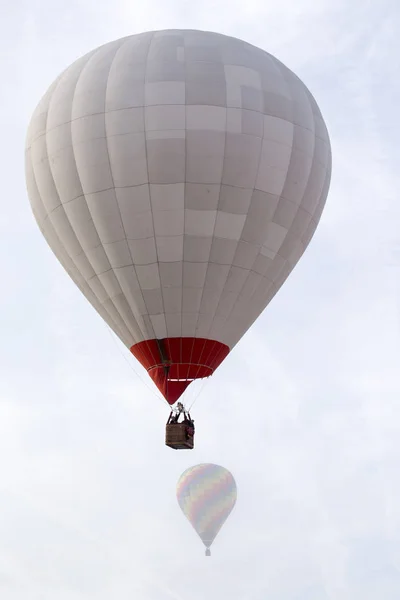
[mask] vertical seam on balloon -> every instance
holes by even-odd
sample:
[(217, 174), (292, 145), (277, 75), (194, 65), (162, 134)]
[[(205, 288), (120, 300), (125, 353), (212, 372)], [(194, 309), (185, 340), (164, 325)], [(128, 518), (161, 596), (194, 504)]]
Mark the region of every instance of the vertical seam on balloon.
[[(210, 364), (210, 358), (211, 358), (215, 348), (217, 344), (221, 343), (215, 340), (212, 346), (207, 355), (207, 361), (206, 359), (207, 364), (211, 370), (210, 376), (211, 375), (212, 375), (214, 371), (214, 370)], [(205, 340), (202, 350), (199, 357), (199, 363), (200, 363), (205, 349), (207, 344), (207, 340)], [(196, 375), (196, 379), (199, 373), (202, 366), (199, 364), (198, 370)]]
[[(310, 182), (310, 178), (315, 161), (315, 154), (316, 148), (315, 137), (316, 139), (315, 130), (315, 118), (309, 98), (307, 94), (305, 94), (309, 107), (311, 111), (313, 122), (313, 143), (313, 150), (311, 163), (307, 178), (307, 182), (300, 200), (293, 222), (298, 214), (307, 192)], [(292, 150), (290, 160), (291, 160), (293, 154), (294, 144), (295, 131), (295, 127), (300, 127), (303, 129), (309, 129), (303, 127), (297, 123), (293, 123), (293, 131)], [(279, 289), (275, 281), (272, 288), (276, 293)], [(311, 215), (311, 221), (313, 216), (310, 212), (303, 209), (306, 212)], [(278, 253), (282, 246), (284, 242), (283, 241), (277, 252)], [(293, 223), (292, 223), (288, 230), (288, 234), (293, 224)], [(289, 259), (285, 259), (287, 263)], [(305, 249), (303, 248), (303, 253)], [(290, 167), (290, 161), (289, 164)]]
[[(130, 247), (128, 241), (117, 194), (115, 190), (121, 188), (118, 188), (114, 185), (115, 198), (121, 221), (129, 254), (131, 259), (131, 264), (128, 266), (132, 267), (134, 273), (139, 286), (138, 290), (141, 296), (144, 306), (147, 308), (142, 291), (140, 287), (140, 283), (135, 265), (133, 260), (131, 248)], [(147, 341), (148, 335), (146, 332), (146, 326), (144, 322), (143, 315), (141, 315), (138, 308), (136, 306), (137, 316), (131, 305), (127, 302), (138, 328), (141, 333), (142, 340), (137, 340), (134, 335), (133, 337), (134, 344), (130, 344), (130, 348), (141, 341)], [(108, 86), (108, 78), (105, 95), (105, 106), (104, 115), (105, 119), (108, 112), (118, 112), (116, 111), (106, 111), (107, 94)], [(113, 65), (113, 63), (120, 49), (124, 47), (125, 44), (121, 44), (115, 55), (112, 63), (110, 66), (110, 72)], [(105, 121), (106, 141), (108, 154), (109, 156), (107, 129)], [(155, 362), (156, 360), (152, 352), (151, 347), (147, 342), (147, 344), (149, 351)], [(130, 35), (123, 39), (127, 44), (130, 40)], [(109, 157), (110, 168), (111, 174), (113, 179), (111, 162)], [(123, 188), (140, 187), (138, 186), (123, 186)], [(115, 275), (119, 281), (117, 274), (116, 272)], [(121, 111), (126, 109), (117, 109)], [(144, 239), (152, 239), (150, 237)], [(152, 329), (151, 320), (150, 325)], [(143, 84), (143, 90), (144, 88), (144, 82)], [(154, 336), (154, 330), (153, 332), (153, 338)]]
[[(79, 179), (79, 173), (76, 160), (74, 146), (72, 131), (72, 121), (73, 123), (72, 115), (74, 99), (75, 99), (76, 88), (83, 72), (92, 58), (98, 54), (99, 48), (91, 54), (83, 65), (76, 79), (71, 101), (70, 114), (70, 121), (68, 122), (70, 131), (71, 145), (71, 149), (77, 175)], [(66, 211), (63, 204), (65, 215), (72, 230), (78, 242), (81, 247), (82, 251), (79, 255), (83, 254), (93, 270), (94, 275), (88, 279), (84, 278), (87, 284), (92, 278), (97, 277), (99, 284), (106, 294), (107, 295), (106, 291), (84, 249), (76, 235), (75, 231)], [(89, 286), (89, 287), (97, 301), (104, 309), (109, 316), (112, 323), (114, 323), (118, 330), (120, 330), (120, 328), (115, 322), (102, 302)], [(82, 193), (74, 199), (76, 200), (81, 197), (85, 198), (85, 196), (81, 182), (79, 180), (80, 188)]]
[[(29, 151), (29, 160), (31, 167), (32, 174), (36, 190), (37, 190), (37, 197), (39, 198), (40, 206), (46, 214), (40, 227), (43, 232), (46, 220), (49, 220), (51, 225), (59, 240), (59, 237), (52, 223), (48, 218), (51, 213), (62, 205), (60, 196), (57, 189), (51, 170), (47, 146), (47, 127), (48, 115), (51, 99), (55, 89), (57, 89), (59, 81), (61, 80), (63, 73), (57, 80), (48, 98), (47, 107), (45, 112), (46, 116), (46, 121), (43, 134), (30, 140), (30, 145), (26, 148), (26, 152)], [(32, 147), (35, 142), (42, 138), (43, 136), (46, 149), (47, 159), (49, 167), (49, 171), (60, 203), (58, 206), (50, 211), (47, 211), (40, 192), (37, 182), (37, 178), (32, 158)], [(72, 260), (72, 257), (66, 251), (67, 256)]]
[[(305, 93), (307, 100), (308, 104), (310, 108), (312, 116), (314, 128), (313, 132), (314, 136), (313, 141), (313, 152), (311, 165), (310, 170), (308, 174), (308, 179), (306, 187), (299, 203), (299, 208), (300, 208), (305, 196), (308, 186), (310, 180), (310, 176), (314, 162), (316, 145), (315, 142), (315, 119), (314, 114), (312, 110), (311, 104), (307, 95)], [(301, 81), (297, 76), (286, 68), (286, 66), (283, 70), (281, 63), (278, 63), (278, 66), (281, 73), (283, 73), (283, 79), (287, 82), (286, 76), (289, 72), (291, 78), (293, 77), (297, 80)], [(293, 130), (292, 151), (293, 154), (295, 131), (296, 126), (306, 129), (300, 125), (294, 122), (294, 115), (292, 115)], [(291, 93), (291, 94), (293, 98), (293, 93)], [(288, 86), (291, 92), (289, 85)]]
[[(198, 359), (198, 364), (196, 373), (193, 379), (197, 379), (200, 371), (202, 367), (200, 363), (201, 363), (201, 357), (207, 342), (206, 338), (203, 341), (203, 346), (202, 350)], [(198, 338), (194, 337), (193, 339), (191, 351), (189, 359), (189, 363), (191, 364), (194, 350), (196, 343), (197, 339), (200, 344), (200, 338)]]
[(230, 310), (225, 317), (223, 321), (223, 323), (221, 327), (221, 335), (220, 333), (221, 341), (222, 343), (226, 344), (225, 338), (224, 335), (224, 329), (230, 316), (236, 305), (239, 300), (240, 295), (243, 289), (251, 271), (250, 270), (243, 267), (240, 267), (236, 266), (236, 269), (239, 269), (243, 271), (247, 271), (247, 275), (242, 284), (237, 292), (237, 297)]
[[(235, 308), (240, 299), (240, 295), (250, 275), (250, 273), (254, 272), (249, 270), (248, 274), (240, 290), (236, 301), (229, 312), (224, 322), (224, 329), (228, 324), (229, 319), (231, 318)], [(261, 277), (250, 296), (247, 298), (246, 302), (251, 302), (256, 294), (264, 279), (271, 281), (263, 275)], [(248, 330), (258, 317), (259, 315), (251, 318), (251, 322), (244, 330), (243, 334)], [(231, 349), (237, 342), (232, 342), (229, 345)]]
[[(154, 221), (154, 217), (152, 208), (150, 178), (149, 175), (147, 146), (146, 111), (147, 106), (146, 99), (146, 87), (147, 77), (148, 59), (155, 32), (152, 32), (149, 44), (148, 45), (146, 57), (146, 63), (144, 76), (143, 89), (144, 96), (143, 105), (144, 131), (145, 159), (146, 158), (147, 183), (149, 196), (150, 208), (153, 226), (153, 234), (155, 246), (158, 270), (158, 274), (160, 283), (160, 289), (165, 316), (165, 311), (162, 290), (160, 270), (158, 256), (158, 250), (155, 230)], [(147, 311), (148, 320), (154, 340), (158, 339), (155, 334), (154, 328), (148, 310), (147, 305), (144, 300)], [(154, 357), (152, 350), (151, 344), (147, 338), (146, 343), (155, 363), (159, 362), (161, 358), (159, 354), (159, 350), (157, 350), (159, 357)], [(165, 327), (166, 325), (166, 319), (165, 321)], [(163, 394), (164, 398), (167, 400)]]
[[(226, 280), (222, 289), (221, 290), (220, 294), (213, 318), (209, 327), (209, 336), (212, 329), (215, 319), (217, 315), (218, 307), (219, 307), (227, 285), (230, 273), (231, 273), (233, 264), (232, 263), (229, 265), (229, 269)], [(258, 171), (261, 159), (263, 138), (261, 138), (261, 144), (258, 162), (256, 177), (256, 179), (258, 175)], [(241, 236), (242, 232), (241, 232), (240, 237), (236, 241), (236, 246), (233, 258), (234, 259), (239, 246), (241, 240)], [(247, 217), (245, 214), (245, 221), (243, 225), (242, 230), (243, 232), (244, 227)], [(242, 112), (243, 108), (240, 108), (241, 113)], [(228, 106), (227, 108), (227, 116), (228, 114)], [(227, 122), (226, 124), (226, 132), (227, 130)], [(254, 185), (253, 188), (252, 195), (254, 191)], [(221, 189), (222, 187), (222, 181), (221, 183)], [(220, 340), (224, 343), (224, 340)], [(259, 112), (257, 111), (251, 111), (254, 112)], [(264, 121), (263, 126), (264, 128)]]
[[(185, 55), (185, 193), (186, 191), (186, 183), (187, 149), (187, 104), (186, 81), (186, 53)], [(193, 337), (192, 346), (189, 359), (189, 363), (191, 363), (196, 339), (196, 325), (193, 332)], [(183, 300), (184, 278), (184, 261), (182, 261), (182, 320), (183, 318)], [(183, 341), (181, 336), (181, 344), (180, 342), (181, 350), (181, 355), (180, 360), (183, 361)], [(186, 216), (186, 209), (184, 212), (184, 226), (185, 228)], [(183, 325), (182, 327), (182, 337), (183, 335)], [(187, 370), (189, 374), (190, 366)], [(200, 310), (200, 304), (199, 306), (199, 312)], [(197, 325), (198, 318), (196, 321)], [(185, 198), (186, 200), (186, 193)]]
[[(313, 132), (314, 134), (314, 142), (312, 155), (311, 160), (310, 168), (308, 172), (306, 185), (297, 208), (301, 208), (301, 205), (307, 193), (308, 188), (310, 183), (310, 178), (311, 174), (315, 161), (315, 151), (316, 147), (315, 140), (315, 132)], [(307, 128), (305, 128), (300, 125), (296, 124), (292, 124), (294, 128), (297, 127), (301, 129), (303, 129), (307, 131), (311, 131)], [(310, 212), (303, 208), (303, 210), (304, 210), (310, 214), (312, 214)], [(293, 131), (293, 144), (294, 142), (294, 130)]]
[[(62, 209), (69, 225), (82, 251), (79, 255), (84, 254), (86, 259), (94, 271), (94, 269), (85, 252), (81, 243), (78, 238), (62, 202), (56, 183), (49, 158), (48, 156), (49, 171), (53, 181), (54, 187), (58, 195)], [(74, 260), (66, 250), (64, 250), (71, 260), (87, 286), (90, 292), (96, 300), (98, 304), (109, 316), (111, 323), (113, 323), (118, 331), (121, 331), (120, 328), (109, 313), (107, 309), (90, 287), (87, 280), (85, 278), (81, 273)], [(84, 71), (91, 58), (98, 53), (95, 51), (88, 54), (86, 62), (82, 61), (83, 65), (77, 77), (73, 93), (71, 105), (71, 112), (70, 117), (72, 117), (72, 109), (74, 96), (77, 84), (83, 71)], [(54, 89), (50, 97), (46, 117), (46, 131), (45, 138), (47, 157), (48, 155), (47, 144), (47, 124), (49, 112), (53, 98), (54, 92), (57, 90), (59, 83)], [(71, 149), (75, 164), (76, 171), (79, 176), (77, 168), (72, 137), (72, 119), (64, 125), (69, 125), (70, 129), (71, 145)], [(60, 239), (55, 227), (52, 225), (57, 237)], [(65, 76), (67, 74), (70, 68), (67, 68), (64, 72)], [(98, 277), (99, 284), (106, 290)], [(83, 191), (82, 186), (81, 185), (82, 196), (85, 197)], [(60, 77), (59, 84), (61, 81), (62, 77)], [(121, 335), (121, 337), (125, 337), (125, 335)]]
[[(238, 292), (236, 300), (227, 315), (224, 321), (223, 326), (223, 330), (227, 325), (229, 320), (233, 313), (241, 298), (241, 295), (246, 284), (249, 279), (250, 274), (254, 272), (250, 269), (244, 269), (242, 270), (247, 271), (247, 275), (244, 280)], [(251, 300), (259, 286), (264, 278), (261, 274), (261, 278), (257, 285), (255, 289), (247, 300), (247, 301), (251, 301)], [(258, 273), (255, 274), (259, 275)]]
[[(198, 324), (201, 312), (201, 305), (203, 300), (204, 294), (206, 287), (207, 275), (209, 268), (210, 264), (218, 264), (216, 263), (211, 263), (211, 253), (213, 241), (215, 234), (216, 225), (218, 217), (218, 210), (220, 205), (221, 199), (221, 193), (224, 170), (225, 160), (226, 147), (227, 135), (227, 117), (228, 113), (227, 88), (226, 74), (224, 68), (225, 92), (226, 96), (225, 109), (225, 123), (224, 140), (223, 155), (221, 175), (219, 187), (218, 201), (216, 211), (215, 219), (212, 233), (206, 272), (201, 296), (199, 306), (196, 323), (194, 331), (194, 338), (196, 338), (198, 328)], [(209, 327), (207, 336), (209, 335), (210, 329)]]
[[(218, 202), (215, 219), (212, 233), (210, 239), (210, 247), (208, 256), (208, 260), (206, 261), (207, 267), (200, 299), (196, 322), (194, 329), (194, 333), (193, 337), (194, 339), (197, 337), (198, 323), (201, 312), (201, 305), (203, 300), (204, 294), (206, 287), (207, 275), (209, 270), (211, 254), (211, 249), (214, 236), (217, 219), (218, 214), (218, 210), (219, 200)], [(225, 154), (225, 144), (224, 146), (224, 156)], [(225, 141), (226, 139), (226, 131), (225, 133)], [(221, 190), (221, 183), (220, 184), (220, 192)], [(222, 174), (221, 176), (221, 181), (222, 183)], [(216, 264), (215, 262), (211, 264)]]
[[(109, 295), (104, 285), (102, 284), (99, 276), (97, 276), (99, 282), (105, 291), (108, 300), (110, 300), (116, 312), (126, 328), (126, 329), (129, 334), (130, 339), (134, 338), (133, 334), (128, 321), (124, 317), (118, 309), (113, 298)], [(100, 241), (100, 245), (103, 249), (110, 267), (110, 269), (113, 273), (117, 281), (119, 287), (121, 287), (112, 267), (103, 245), (88, 204), (87, 197), (82, 188), (83, 196), (85, 200), (87, 209), (90, 216), (97, 235)], [(104, 97), (104, 108), (105, 106), (107, 85), (108, 81), (108, 77), (112, 63), (119, 49), (123, 44), (123, 40), (118, 40), (119, 44), (115, 50), (115, 54), (111, 60), (107, 76)], [(90, 64), (90, 59), (89, 59), (82, 70), (78, 78), (76, 83), (71, 105), (71, 117), (72, 115), (73, 106), (75, 99), (76, 89), (83, 72)], [(110, 173), (113, 186), (112, 190), (115, 190), (111, 166), (109, 157), (107, 135), (105, 135), (105, 140), (106, 150), (110, 168)], [(79, 176), (79, 171), (75, 156), (74, 145), (72, 143), (72, 149), (75, 161), (76, 168)], [(92, 57), (99, 55), (104, 48), (105, 47), (101, 47)], [(108, 313), (109, 312), (105, 304), (102, 304)], [(104, 127), (105, 125), (105, 110), (104, 112)], [(72, 126), (71, 128), (71, 140), (72, 138)]]
[[(150, 208), (152, 213), (151, 195), (148, 165), (147, 145), (146, 128), (146, 122), (145, 118), (146, 112), (146, 84), (147, 62), (152, 41), (154, 37), (154, 32), (152, 32), (149, 44), (147, 49), (145, 73), (143, 83), (143, 91), (144, 95), (143, 106), (144, 132), (144, 138), (145, 152), (147, 176), (147, 184), (149, 196)], [(160, 356), (156, 357), (153, 353), (152, 343), (147, 333), (144, 337), (144, 341), (154, 363), (157, 364), (160, 360)], [(148, 323), (150, 326), (150, 333), (152, 330), (152, 336), (153, 340), (157, 339), (155, 334), (154, 329), (143, 294), (142, 295), (144, 304), (147, 310)], [(145, 239), (154, 239), (157, 259), (158, 259), (158, 253), (155, 235), (154, 221), (152, 212), (153, 228), (153, 235)], [(161, 288), (161, 281), (160, 272), (159, 270), (160, 290)], [(136, 269), (132, 261), (132, 265), (136, 273)], [(139, 286), (140, 285), (139, 278), (138, 279)]]
[[(225, 333), (224, 331), (227, 324), (228, 320), (236, 305), (239, 300), (240, 295), (250, 275), (251, 269), (248, 269), (247, 277), (244, 280), (242, 285), (238, 290), (236, 299), (233, 304), (231, 309), (228, 313), (223, 322), (221, 329), (221, 336), (225, 343)], [(258, 163), (256, 173), (252, 194), (252, 198), (256, 187), (257, 179), (259, 174), (263, 149), (264, 137), (265, 132), (264, 127), (264, 112), (265, 108), (263, 106), (263, 112), (261, 113), (263, 118), (263, 136), (261, 140), (260, 150), (258, 159)], [(257, 256), (259, 255), (262, 245), (256, 245), (260, 247), (259, 248)], [(243, 232), (248, 215), (246, 215), (246, 219), (242, 231)], [(262, 80), (260, 75), (261, 83), (261, 89), (262, 87)], [(230, 271), (230, 273), (232, 269), (232, 265)], [(236, 267), (239, 268), (244, 268), (242, 267)]]
[[(249, 215), (245, 215), (245, 219), (239, 239), (237, 241), (236, 247), (232, 263), (231, 263), (229, 271), (220, 296), (212, 322), (210, 328), (210, 332), (214, 323), (216, 315), (228, 282), (229, 276), (232, 271), (233, 263), (234, 260), (239, 247), (239, 244), (241, 240), (241, 236), (246, 223), (247, 217)], [(260, 113), (260, 111), (252, 111), (262, 115), (263, 119), (263, 134), (261, 138), (260, 151), (259, 150), (258, 163), (252, 193), (249, 206), (250, 206), (256, 183), (260, 166), (262, 153), (263, 144), (264, 136), (264, 112)], [(225, 337), (224, 339), (223, 329), (226, 323), (226, 318), (221, 328), (221, 332), (222, 342), (225, 343)], [(236, 303), (242, 290), (246, 280), (245, 279), (242, 286), (238, 292), (237, 298), (234, 303)], [(245, 110), (241, 105), (240, 109), (241, 113)], [(260, 76), (261, 86), (261, 92), (262, 90), (262, 80), (261, 76)], [(258, 70), (257, 73), (260, 75)]]
[[(330, 165), (329, 163), (326, 170), (326, 174), (323, 187), (323, 193), (322, 198), (323, 196), (322, 209), (323, 209), (325, 205), (329, 188), (330, 187), (331, 177), (331, 156), (330, 158)], [(320, 218), (322, 214), (322, 210), (320, 216), (319, 214), (319, 218)], [(316, 225), (319, 224), (317, 223), (319, 222), (315, 221)], [(313, 218), (314, 220), (314, 215)]]
[[(25, 138), (25, 143), (24, 147), (25, 151), (30, 150), (32, 146), (32, 144), (41, 138), (46, 136), (47, 131), (44, 129), (41, 134), (34, 136), (30, 134), (33, 119), (40, 115), (45, 113), (47, 114), (50, 101), (52, 96), (60, 81), (66, 72), (70, 68), (67, 68), (61, 73), (49, 87), (41, 99), (37, 104), (32, 115), (30, 124), (28, 125), (28, 129)], [(47, 99), (47, 111), (42, 110), (42, 112), (36, 115), (38, 109), (42, 104), (45, 98)], [(47, 116), (46, 119), (47, 122)]]
[[(252, 267), (247, 270), (248, 272), (246, 277), (244, 280), (242, 285), (238, 291), (236, 299), (227, 315), (224, 320), (221, 329), (221, 337), (225, 343), (225, 330), (232, 315), (240, 299), (240, 296), (250, 276), (250, 273), (254, 272), (252, 269), (255, 263), (255, 261), (253, 261)], [(261, 145), (255, 182), (253, 189), (253, 193), (254, 193), (257, 180), (260, 170), (263, 147), (265, 136), (264, 121), (265, 111), (263, 114), (263, 136)], [(259, 287), (262, 281), (267, 278), (263, 275), (257, 285), (250, 297), (247, 301), (251, 301), (251, 300)], [(291, 151), (291, 155), (289, 161), (289, 166), (293, 151), (294, 133), (294, 124), (293, 127), (293, 133)], [(260, 254), (260, 250), (264, 244), (256, 244), (259, 248), (259, 250), (255, 260)], [(279, 196), (278, 203), (281, 197), (281, 193)], [(230, 342), (229, 347), (233, 346)], [(254, 322), (256, 317), (251, 321)]]
[[(146, 58), (146, 63), (144, 81), (144, 135), (145, 147), (146, 165), (148, 184), (150, 205), (150, 209), (152, 217), (153, 229), (157, 263), (158, 275), (160, 286), (160, 291), (162, 302), (165, 330), (166, 334), (168, 334), (167, 330), (167, 326), (163, 293), (161, 281), (160, 264), (158, 253), (158, 249), (154, 217), (152, 199), (149, 171), (148, 154), (147, 140), (146, 115), (146, 110), (147, 106), (146, 99), (146, 90), (148, 70), (148, 64), (150, 51), (155, 37), (155, 32), (153, 32), (151, 38), (148, 48)], [(149, 312), (149, 320), (153, 331), (154, 339), (163, 339), (156, 336), (153, 325), (150, 318)]]
[[(125, 45), (129, 43), (129, 38), (124, 38), (116, 50), (114, 55), (110, 63), (108, 71), (104, 93), (104, 117), (105, 139), (106, 150), (112, 183), (115, 202), (119, 215), (121, 224), (131, 260), (132, 267), (139, 282), (134, 264), (131, 250), (128, 243), (126, 231), (122, 217), (122, 215), (115, 189), (115, 184), (112, 164), (110, 158), (106, 120), (106, 107), (108, 86), (110, 73), (118, 53)], [(111, 268), (117, 281), (130, 312), (133, 319), (136, 324), (138, 329), (143, 332), (130, 304), (127, 300), (120, 285), (118, 278), (115, 273), (113, 266)], [(126, 328), (130, 331), (133, 341), (137, 343), (135, 336), (128, 322)], [(126, 321), (119, 312), (119, 315), (124, 322)], [(131, 347), (134, 344), (130, 344)]]
[[(219, 299), (217, 304), (213, 318), (209, 327), (209, 335), (211, 334), (212, 328), (214, 324), (218, 309), (220, 304), (226, 287), (228, 282), (229, 276), (232, 270), (232, 262), (231, 264), (223, 287), (221, 290)], [(225, 136), (225, 140), (227, 135), (228, 111), (228, 105), (226, 108), (226, 117)], [(233, 259), (233, 261), (238, 249), (241, 237), (240, 236), (238, 240), (237, 240), (235, 252)], [(222, 337), (223, 333), (221, 328), (221, 342), (225, 344), (225, 340)], [(262, 141), (261, 144), (259, 159), (259, 163), (260, 165), (262, 146)], [(221, 196), (222, 182), (222, 177), (221, 182), (220, 196)], [(218, 205), (217, 210), (220, 203), (220, 197), (219, 199)], [(224, 151), (224, 162), (225, 160), (225, 149)], [(242, 109), (240, 106), (240, 112)], [(258, 168), (257, 171), (258, 174)]]
[[(179, 352), (179, 362), (182, 363), (183, 359), (183, 314), (184, 276), (185, 252), (185, 239), (186, 235), (185, 231), (186, 223), (186, 202), (187, 180), (187, 104), (187, 72), (186, 49), (186, 38), (183, 34), (184, 64), (184, 71), (185, 75), (184, 80), (184, 123), (185, 139), (184, 137), (185, 148), (184, 159), (185, 157), (184, 172), (184, 191), (183, 214), (183, 228), (182, 251), (181, 287), (181, 301), (180, 322), (181, 320), (180, 329)], [(179, 374), (179, 366), (178, 368), (178, 376)]]

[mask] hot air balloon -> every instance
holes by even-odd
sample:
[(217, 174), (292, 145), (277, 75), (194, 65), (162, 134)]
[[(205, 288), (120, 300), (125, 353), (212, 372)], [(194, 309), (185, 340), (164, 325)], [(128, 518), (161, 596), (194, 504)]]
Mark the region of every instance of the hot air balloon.
[(331, 170), (331, 151), (327, 129), (314, 98), (302, 82), (278, 60), (266, 52), (240, 40), (214, 33), (188, 30), (167, 30), (134, 35), (108, 43), (78, 59), (55, 80), (36, 108), (28, 130), (26, 146), (26, 182), (34, 216), (51, 249), (79, 289), (146, 370), (170, 406), (177, 402), (192, 380), (210, 377), (276, 294), (310, 242), (319, 221), (328, 192)]
[(236, 504), (237, 490), (235, 481), (231, 473), (223, 467), (215, 464), (199, 464), (188, 469), (182, 474), (177, 483), (177, 498), (180, 508), (199, 536), (206, 548), (205, 556), (211, 556), (210, 547), (218, 533)]

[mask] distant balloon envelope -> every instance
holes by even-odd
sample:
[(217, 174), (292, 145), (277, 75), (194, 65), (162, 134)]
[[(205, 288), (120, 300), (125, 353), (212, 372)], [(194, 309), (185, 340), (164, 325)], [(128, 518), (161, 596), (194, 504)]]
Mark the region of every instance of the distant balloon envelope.
[(236, 504), (237, 494), (236, 483), (231, 473), (223, 467), (215, 464), (199, 464), (188, 469), (182, 474), (177, 483), (177, 497), (180, 508), (195, 530), (206, 547), (206, 556), (210, 555), (209, 549), (215, 538)]
[(77, 60), (54, 82), (36, 108), (29, 127), (26, 148), (26, 174), (29, 197), (38, 225), (55, 255), (92, 305), (143, 365), (169, 403), (174, 404), (192, 380), (210, 376), (273, 298), (307, 247), (320, 219), (330, 183), (331, 153), (327, 130), (315, 100), (301, 81), (277, 59), (248, 43), (215, 33), (173, 30), (138, 34), (106, 44)]

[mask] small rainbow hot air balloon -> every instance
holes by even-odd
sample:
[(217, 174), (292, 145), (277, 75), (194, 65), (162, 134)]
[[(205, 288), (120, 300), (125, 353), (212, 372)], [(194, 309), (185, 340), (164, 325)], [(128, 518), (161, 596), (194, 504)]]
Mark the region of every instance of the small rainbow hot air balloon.
[(200, 537), (206, 548), (205, 556), (211, 556), (210, 547), (218, 533), (236, 504), (237, 494), (236, 483), (231, 473), (223, 467), (215, 464), (200, 464), (189, 468), (182, 474), (177, 483), (177, 499), (182, 511)]

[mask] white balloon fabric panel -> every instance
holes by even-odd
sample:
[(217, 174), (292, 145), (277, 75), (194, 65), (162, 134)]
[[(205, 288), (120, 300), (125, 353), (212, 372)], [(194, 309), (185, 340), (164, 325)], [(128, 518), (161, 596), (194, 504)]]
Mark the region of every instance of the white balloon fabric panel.
[[(53, 84), (33, 114), (27, 137), (26, 168), (28, 190), (35, 217), (52, 250), (90, 302), (147, 369), (176, 362), (193, 363), (193, 350), (182, 359), (182, 341), (176, 358), (167, 348), (163, 359), (157, 340), (203, 340), (194, 353), (199, 364), (210, 369), (195, 376), (209, 375), (252, 324), (279, 289), (311, 240), (324, 206), (330, 181), (331, 155), (328, 133), (316, 103), (304, 84), (274, 57), (244, 42), (218, 34), (194, 31), (161, 31), (136, 35), (104, 45), (75, 62)], [(193, 379), (195, 372), (181, 369), (172, 379)]]

